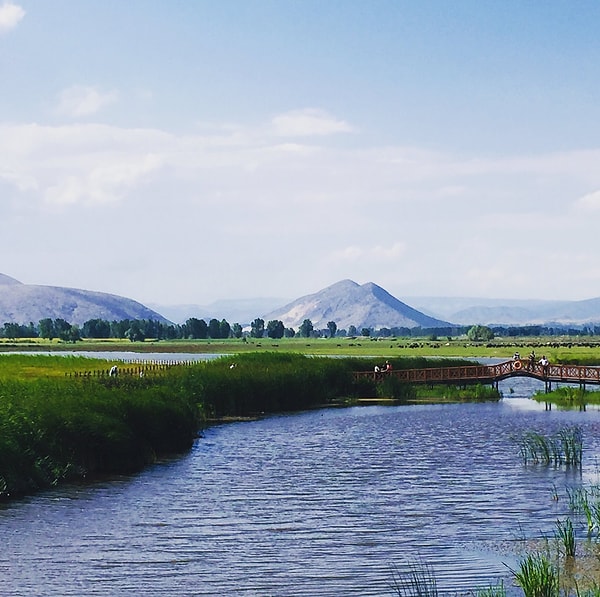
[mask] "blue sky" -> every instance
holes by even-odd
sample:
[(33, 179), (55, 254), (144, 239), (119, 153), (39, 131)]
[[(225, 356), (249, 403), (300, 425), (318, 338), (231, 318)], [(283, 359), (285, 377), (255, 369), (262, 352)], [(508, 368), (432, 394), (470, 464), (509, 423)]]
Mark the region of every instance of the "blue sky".
[(413, 296), (578, 299), (600, 296), (600, 100), (600, 3), (583, 1), (435, 1), (147, 0), (0, 0), (0, 271), (27, 283), (69, 286), (116, 293), (148, 303), (177, 304), (271, 296), (294, 299), (346, 278), (379, 284), (401, 299)]

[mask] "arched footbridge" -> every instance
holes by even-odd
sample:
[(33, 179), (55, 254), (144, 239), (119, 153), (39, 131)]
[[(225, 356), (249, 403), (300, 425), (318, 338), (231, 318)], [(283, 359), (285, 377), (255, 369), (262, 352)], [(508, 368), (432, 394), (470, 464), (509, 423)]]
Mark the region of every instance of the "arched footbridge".
[(355, 379), (370, 379), (380, 382), (391, 376), (403, 382), (413, 384), (452, 384), (456, 385), (475, 384), (490, 384), (496, 387), (499, 381), (512, 377), (523, 376), (535, 378), (545, 383), (546, 392), (550, 390), (552, 383), (577, 383), (584, 387), (587, 383), (600, 385), (600, 367), (554, 364), (543, 366), (539, 364), (531, 365), (528, 360), (517, 359), (489, 365), (475, 365), (396, 370), (381, 372), (355, 372)]

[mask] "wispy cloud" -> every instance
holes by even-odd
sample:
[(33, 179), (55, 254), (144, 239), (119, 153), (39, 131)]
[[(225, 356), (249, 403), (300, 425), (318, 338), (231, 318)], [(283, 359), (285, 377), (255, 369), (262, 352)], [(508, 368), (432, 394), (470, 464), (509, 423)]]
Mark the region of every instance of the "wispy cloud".
[[(347, 147), (318, 136), (305, 146), (293, 139), (274, 137), (270, 120), (259, 127), (215, 126), (178, 134), (155, 128), (128, 128), (95, 123), (81, 123), (57, 126), (0, 123), (0, 184), (3, 188), (3, 221), (15, 222), (26, 212), (42, 231), (49, 216), (77, 230), (91, 217), (127, 235), (127, 223), (143, 221), (147, 235), (166, 234), (171, 262), (176, 262), (181, 251), (194, 254), (195, 263), (216, 280), (222, 280), (224, 265), (250, 273), (256, 263), (266, 272), (280, 267), (290, 288), (309, 262), (311, 281), (318, 288), (345, 277), (378, 283), (397, 295), (415, 293), (462, 293), (499, 294), (506, 286), (525, 296), (533, 276), (537, 295), (553, 296), (555, 280), (547, 274), (547, 263), (555, 263), (554, 244), (562, 251), (574, 246), (580, 254), (597, 254), (594, 217), (573, 217), (572, 208), (600, 211), (600, 171), (581, 168), (582, 153), (562, 154), (559, 161), (554, 154), (474, 161), (468, 157), (403, 147)], [(593, 290), (591, 263), (573, 261), (571, 280), (582, 280)], [(213, 265), (207, 257), (210, 245), (225, 237), (236, 239), (220, 249), (220, 260)], [(573, 188), (590, 190), (574, 204)], [(590, 296), (596, 291), (577, 287), (581, 296)], [(119, 261), (117, 246), (111, 248), (115, 261)]]
[(272, 120), (275, 134), (281, 136), (321, 136), (334, 134), (355, 132), (355, 128), (345, 121), (337, 119), (323, 110), (308, 108), (306, 109), (294, 110), (275, 116)]
[(586, 211), (600, 211), (600, 190), (585, 195), (577, 200), (576, 206)]
[(16, 27), (26, 14), (24, 9), (22, 7), (11, 2), (4, 2), (0, 7), (0, 34), (11, 30)]
[(62, 91), (58, 96), (57, 113), (73, 118), (87, 117), (95, 114), (107, 106), (115, 103), (118, 99), (118, 93), (114, 91), (103, 92), (94, 87), (77, 85), (74, 85)]
[(130, 156), (126, 161), (112, 162), (95, 167), (77, 176), (66, 176), (59, 179), (57, 183), (47, 188), (44, 196), (47, 202), (62, 205), (73, 204), (81, 202), (89, 204), (100, 203), (110, 203), (119, 201), (127, 190), (143, 181), (146, 176), (160, 167), (161, 161), (159, 157), (154, 155)]

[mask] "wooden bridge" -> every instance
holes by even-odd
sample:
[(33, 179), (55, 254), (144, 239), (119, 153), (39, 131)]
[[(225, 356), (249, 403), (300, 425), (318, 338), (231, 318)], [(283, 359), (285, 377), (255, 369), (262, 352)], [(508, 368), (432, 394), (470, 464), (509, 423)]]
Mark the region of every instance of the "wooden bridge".
[(538, 364), (531, 365), (527, 359), (517, 359), (491, 365), (480, 365), (398, 370), (379, 372), (355, 372), (355, 379), (370, 379), (380, 382), (391, 376), (403, 382), (411, 384), (426, 384), (430, 385), (439, 384), (465, 385), (470, 384), (490, 384), (497, 388), (499, 382), (507, 378), (520, 376), (531, 377), (544, 382), (546, 391), (551, 391), (551, 383), (576, 383), (583, 387), (587, 384), (595, 384), (600, 385), (600, 367), (572, 365), (549, 364), (545, 366)]

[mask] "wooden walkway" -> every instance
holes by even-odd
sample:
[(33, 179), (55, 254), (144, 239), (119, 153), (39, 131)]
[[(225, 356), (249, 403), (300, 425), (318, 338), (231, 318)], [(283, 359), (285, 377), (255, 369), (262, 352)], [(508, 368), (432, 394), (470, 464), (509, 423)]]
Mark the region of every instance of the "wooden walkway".
[(477, 384), (488, 384), (497, 387), (499, 381), (512, 377), (522, 376), (534, 378), (544, 382), (546, 391), (551, 391), (551, 383), (579, 383), (583, 388), (587, 384), (593, 384), (600, 385), (600, 367), (552, 364), (544, 367), (536, 363), (532, 368), (526, 359), (507, 361), (492, 365), (482, 365), (396, 370), (389, 372), (355, 372), (355, 379), (371, 379), (377, 382), (382, 382), (387, 377), (392, 376), (402, 382), (413, 384), (451, 384), (456, 385)]

